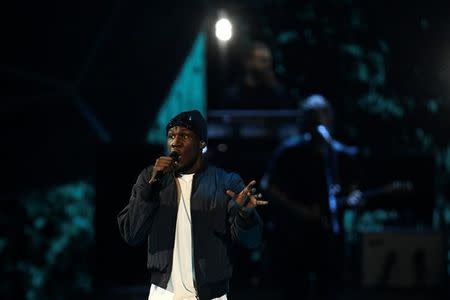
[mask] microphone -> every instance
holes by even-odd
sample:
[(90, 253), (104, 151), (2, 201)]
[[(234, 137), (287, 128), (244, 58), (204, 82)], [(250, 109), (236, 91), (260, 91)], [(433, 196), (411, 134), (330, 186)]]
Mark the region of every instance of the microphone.
[[(153, 174), (149, 182), (149, 183), (153, 183), (154, 182), (159, 181), (164, 174), (164, 171), (158, 171), (154, 173)], [(173, 151), (168, 155), (173, 159), (174, 164), (175, 163), (177, 163), (179, 159), (179, 155), (177, 152)]]
[(177, 152), (173, 151), (169, 154), (169, 158), (170, 157), (175, 161), (173, 162), (178, 162), (179, 158), (179, 154)]
[(328, 143), (330, 143), (334, 140), (333, 139), (327, 128), (323, 125), (319, 125), (318, 127), (317, 125), (317, 130), (325, 141)]

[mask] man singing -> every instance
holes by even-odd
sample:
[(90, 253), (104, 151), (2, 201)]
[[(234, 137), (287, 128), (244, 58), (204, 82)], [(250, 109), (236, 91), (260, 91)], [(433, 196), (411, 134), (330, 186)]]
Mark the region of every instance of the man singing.
[(151, 284), (149, 300), (177, 299), (226, 299), (232, 270), (230, 258), (230, 242), (236, 242), (247, 248), (254, 248), (260, 244), (262, 236), (262, 221), (255, 209), (257, 205), (267, 205), (266, 201), (260, 200), (254, 194), (255, 180), (245, 186), (240, 176), (234, 173), (228, 173), (221, 169), (208, 164), (203, 157), (203, 151), (207, 142), (207, 124), (198, 110), (179, 113), (166, 126), (168, 155), (159, 157), (153, 166), (143, 169), (132, 189), (129, 204), (118, 214), (118, 222), (121, 235), (128, 244), (135, 245), (148, 239), (148, 253), (147, 266), (151, 273)]

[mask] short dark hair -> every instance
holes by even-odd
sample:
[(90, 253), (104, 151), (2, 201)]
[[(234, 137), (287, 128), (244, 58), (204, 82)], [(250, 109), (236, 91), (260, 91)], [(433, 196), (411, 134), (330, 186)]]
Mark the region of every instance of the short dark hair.
[(331, 105), (327, 99), (323, 95), (319, 94), (313, 94), (309, 96), (301, 103), (300, 110), (299, 126), (302, 131), (308, 131), (312, 129), (312, 127), (317, 125), (316, 112), (321, 109), (328, 109), (333, 115), (333, 110)]

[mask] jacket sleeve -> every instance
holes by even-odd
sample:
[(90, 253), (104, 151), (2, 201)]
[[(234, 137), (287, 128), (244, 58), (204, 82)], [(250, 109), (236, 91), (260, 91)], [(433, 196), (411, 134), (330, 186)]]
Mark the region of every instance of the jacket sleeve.
[(149, 185), (149, 174), (151, 174), (152, 166), (142, 171), (132, 189), (128, 205), (119, 213), (117, 217), (120, 234), (127, 243), (131, 245), (136, 245), (141, 243), (146, 240), (152, 221), (154, 214), (159, 205), (159, 186), (156, 184)]
[[(231, 239), (236, 242), (247, 248), (256, 248), (262, 243), (262, 220), (255, 208), (249, 209), (241, 209), (237, 203), (232, 198), (228, 203), (228, 211)], [(231, 174), (231, 179), (228, 188), (238, 194), (245, 186), (240, 176), (236, 174)]]

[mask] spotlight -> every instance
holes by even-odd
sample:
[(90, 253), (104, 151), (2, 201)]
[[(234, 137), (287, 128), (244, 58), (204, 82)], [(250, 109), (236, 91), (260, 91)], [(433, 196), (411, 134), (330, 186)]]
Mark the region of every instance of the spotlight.
[(221, 42), (226, 42), (230, 40), (232, 36), (232, 25), (230, 21), (226, 18), (221, 18), (216, 22), (215, 27), (215, 34), (218, 40), (223, 41)]

